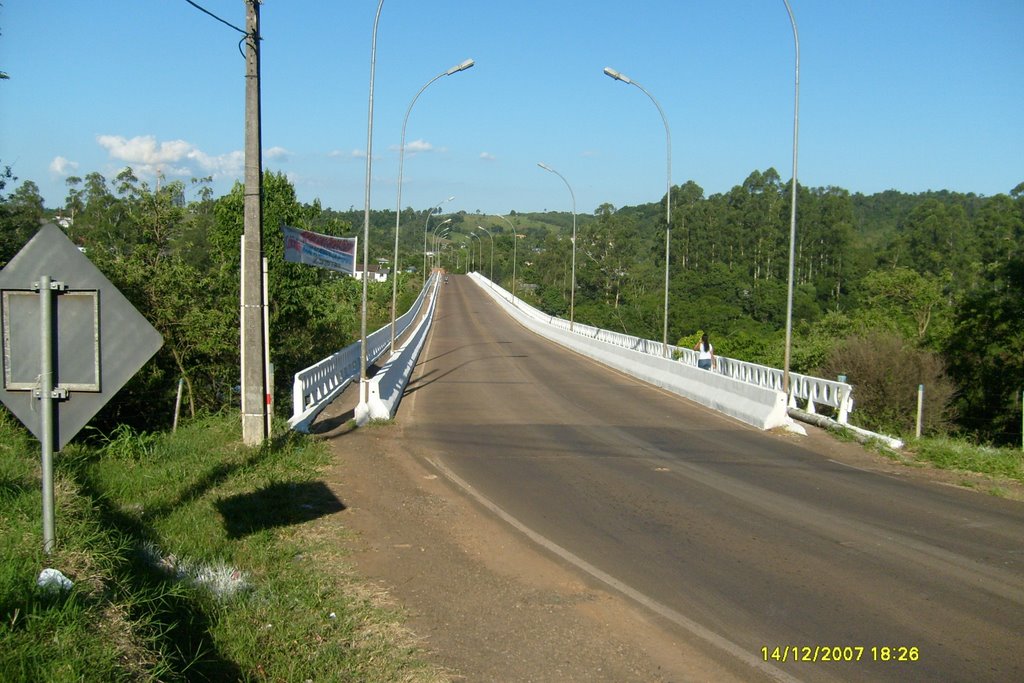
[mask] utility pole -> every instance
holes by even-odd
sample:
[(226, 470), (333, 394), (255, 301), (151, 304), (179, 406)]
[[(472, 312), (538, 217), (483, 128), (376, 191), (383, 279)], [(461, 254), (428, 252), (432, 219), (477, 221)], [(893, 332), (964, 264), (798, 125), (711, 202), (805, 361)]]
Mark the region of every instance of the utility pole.
[(267, 438), (266, 415), (268, 403), (268, 392), (264, 358), (267, 339), (264, 334), (263, 312), (262, 181), (260, 99), (260, 63), (259, 0), (246, 0), (246, 35), (245, 146), (244, 227), (241, 261), (241, 381), (242, 435), (245, 445), (259, 446)]

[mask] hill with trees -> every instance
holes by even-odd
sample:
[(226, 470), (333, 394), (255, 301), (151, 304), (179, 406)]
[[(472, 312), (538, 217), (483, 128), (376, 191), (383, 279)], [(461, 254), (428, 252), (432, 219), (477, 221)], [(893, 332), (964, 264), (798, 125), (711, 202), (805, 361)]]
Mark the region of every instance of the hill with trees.
[[(856, 386), (856, 424), (901, 434), (912, 428), (918, 383), (926, 385), (926, 429), (932, 433), (961, 433), (991, 443), (1019, 442), (1024, 360), (1024, 182), (1007, 193), (989, 197), (951, 192), (853, 194), (839, 187), (799, 187), (794, 269), (793, 370), (823, 376), (843, 374)], [(165, 336), (165, 346), (99, 419), (157, 426), (165, 418), (152, 405), (171, 405), (178, 377), (186, 378), (188, 401), (195, 411), (216, 410), (237, 402), (238, 267), (243, 198), (240, 184), (223, 197), (213, 197), (208, 179), (164, 182), (153, 188), (127, 168), (110, 181), (98, 173), (69, 178), (65, 205), (48, 210), (31, 180), (19, 184), (8, 167), (0, 177), (0, 265), (6, 263), (45, 220), (60, 220), (70, 235)], [(672, 188), (668, 330), (670, 342), (689, 343), (706, 330), (720, 354), (777, 367), (782, 365), (788, 276), (790, 185), (772, 168), (753, 172), (728, 192), (707, 196), (693, 180)], [(567, 316), (572, 285), (573, 215), (567, 212), (518, 213), (501, 217), (431, 208), (402, 210), (399, 238), (400, 309), (409, 304), (422, 283), (424, 239), (440, 265), (459, 273), (472, 266), (511, 290), (514, 271), (517, 294), (550, 313)], [(363, 212), (299, 202), (287, 178), (265, 173), (264, 242), (270, 265), (271, 347), (278, 400), (286, 399), (292, 373), (357, 339), (361, 287), (349, 278), (283, 261), (276, 231), (282, 223), (332, 235), (363, 237)], [(665, 199), (619, 209), (607, 203), (577, 217), (575, 320), (652, 339), (661, 339), (664, 301)], [(389, 268), (394, 255), (395, 211), (372, 211), (370, 221), (369, 255)], [(389, 320), (391, 284), (371, 286), (369, 321), (380, 326)]]

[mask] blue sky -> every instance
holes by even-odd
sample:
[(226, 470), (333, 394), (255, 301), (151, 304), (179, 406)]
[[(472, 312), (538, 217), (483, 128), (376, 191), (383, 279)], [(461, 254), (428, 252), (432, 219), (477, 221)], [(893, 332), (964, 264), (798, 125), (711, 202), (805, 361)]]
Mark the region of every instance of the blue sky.
[[(756, 169), (775, 167), (786, 181), (792, 174), (794, 49), (792, 32), (783, 0), (661, 1), (640, 2), (523, 0), (495, 2), (385, 0), (378, 36), (371, 197), (373, 208), (395, 208), (402, 120), (413, 97), (429, 79), (470, 57), (476, 67), (436, 81), (419, 97), (408, 119), (402, 205), (421, 209), (454, 195), (445, 209), (488, 212), (570, 210), (570, 196), (561, 180), (536, 166), (543, 161), (566, 177), (575, 194), (577, 212), (588, 213), (606, 201), (617, 207), (659, 200), (666, 184), (666, 133), (656, 107), (643, 92), (601, 73), (609, 65), (643, 85), (661, 104), (671, 128), (673, 184), (694, 180), (709, 194), (727, 191)], [(792, 0), (801, 47), (798, 178), (805, 186), (840, 186), (854, 192), (950, 190), (988, 195), (1009, 191), (1024, 179), (1024, 1), (867, 0), (860, 2)], [(151, 184), (158, 169), (169, 179), (214, 175), (217, 195), (243, 176), (244, 66), (236, 33), (180, 0), (3, 0), (0, 10), (0, 68), (11, 76), (0, 84), (0, 164), (10, 164), (18, 178), (36, 181), (50, 209), (64, 203), (66, 177), (98, 171), (110, 179), (127, 164)], [(264, 167), (289, 175), (302, 202), (319, 198), (326, 208), (363, 208), (371, 34), (376, 1), (265, 0), (262, 7)], [(197, 0), (199, 4), (239, 27), (245, 24), (242, 0)]]

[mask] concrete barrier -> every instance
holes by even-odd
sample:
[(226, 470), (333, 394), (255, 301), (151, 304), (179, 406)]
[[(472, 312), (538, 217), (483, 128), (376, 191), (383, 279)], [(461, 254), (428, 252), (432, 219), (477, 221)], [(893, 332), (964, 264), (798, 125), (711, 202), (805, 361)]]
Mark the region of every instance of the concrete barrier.
[[(313, 365), (296, 373), (293, 380), (293, 414), (288, 423), (291, 429), (306, 432), (319, 413), (353, 382), (359, 380), (362, 360), (362, 340), (350, 345)], [(395, 338), (402, 336), (427, 304), (427, 295), (437, 283), (438, 276), (434, 274), (420, 292), (413, 306), (395, 321)], [(367, 364), (374, 363), (390, 348), (392, 336), (391, 325), (386, 325), (367, 336)]]
[(392, 419), (396, 413), (403, 394), (424, 344), (432, 322), (436, 305), (439, 280), (435, 278), (433, 289), (430, 295), (426, 313), (422, 317), (408, 340), (397, 350), (368, 382), (368, 388), (366, 400), (361, 399), (355, 410), (356, 423), (361, 426), (372, 420), (385, 420)]
[(543, 337), (620, 371), (763, 430), (779, 427), (793, 427), (793, 421), (787, 413), (787, 401), (784, 392), (751, 384), (723, 375), (699, 369), (687, 364), (637, 351), (579, 335), (544, 322), (539, 317), (521, 309), (522, 301), (516, 304), (501, 296), (491, 287), (478, 282), (494, 301), (525, 327)]

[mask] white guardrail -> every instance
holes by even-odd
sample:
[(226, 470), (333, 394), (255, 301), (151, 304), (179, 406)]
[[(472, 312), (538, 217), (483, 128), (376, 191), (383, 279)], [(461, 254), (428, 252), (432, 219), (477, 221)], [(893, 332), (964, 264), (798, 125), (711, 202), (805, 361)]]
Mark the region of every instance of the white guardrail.
[[(853, 407), (852, 386), (848, 383), (824, 379), (790, 372), (789, 406), (798, 409), (797, 399), (804, 401), (806, 413), (815, 414), (815, 405), (828, 406), (836, 410), (838, 423), (848, 427), (848, 417)], [(712, 372), (749, 384), (780, 392), (782, 387), (783, 370), (715, 355), (717, 369)], [(666, 354), (662, 343), (574, 322), (572, 326), (572, 334), (663, 359)], [(482, 287), (490, 290), (497, 297), (513, 304), (519, 313), (552, 327), (568, 332), (570, 327), (569, 321), (540, 311), (517, 297), (513, 297), (508, 291), (477, 273), (471, 273), (471, 277)], [(696, 367), (698, 354), (693, 349), (669, 345), (669, 356), (684, 365)]]
[[(340, 394), (351, 382), (359, 377), (361, 369), (361, 341), (357, 341), (313, 365), (300, 371), (294, 376), (292, 398), (293, 413), (288, 422), (290, 428), (305, 432), (317, 414)], [(399, 338), (409, 327), (422, 311), (428, 292), (438, 279), (435, 273), (424, 287), (412, 307), (395, 321), (395, 339)], [(388, 324), (367, 336), (367, 364), (375, 362), (389, 349), (391, 341), (391, 325)]]
[(431, 326), (438, 298), (440, 280), (435, 278), (432, 292), (428, 297), (427, 310), (420, 318), (419, 322), (403, 344), (387, 361), (368, 382), (365, 394), (361, 399), (355, 410), (356, 423), (361, 426), (372, 420), (387, 420), (395, 417), (400, 402), (422, 349)]

